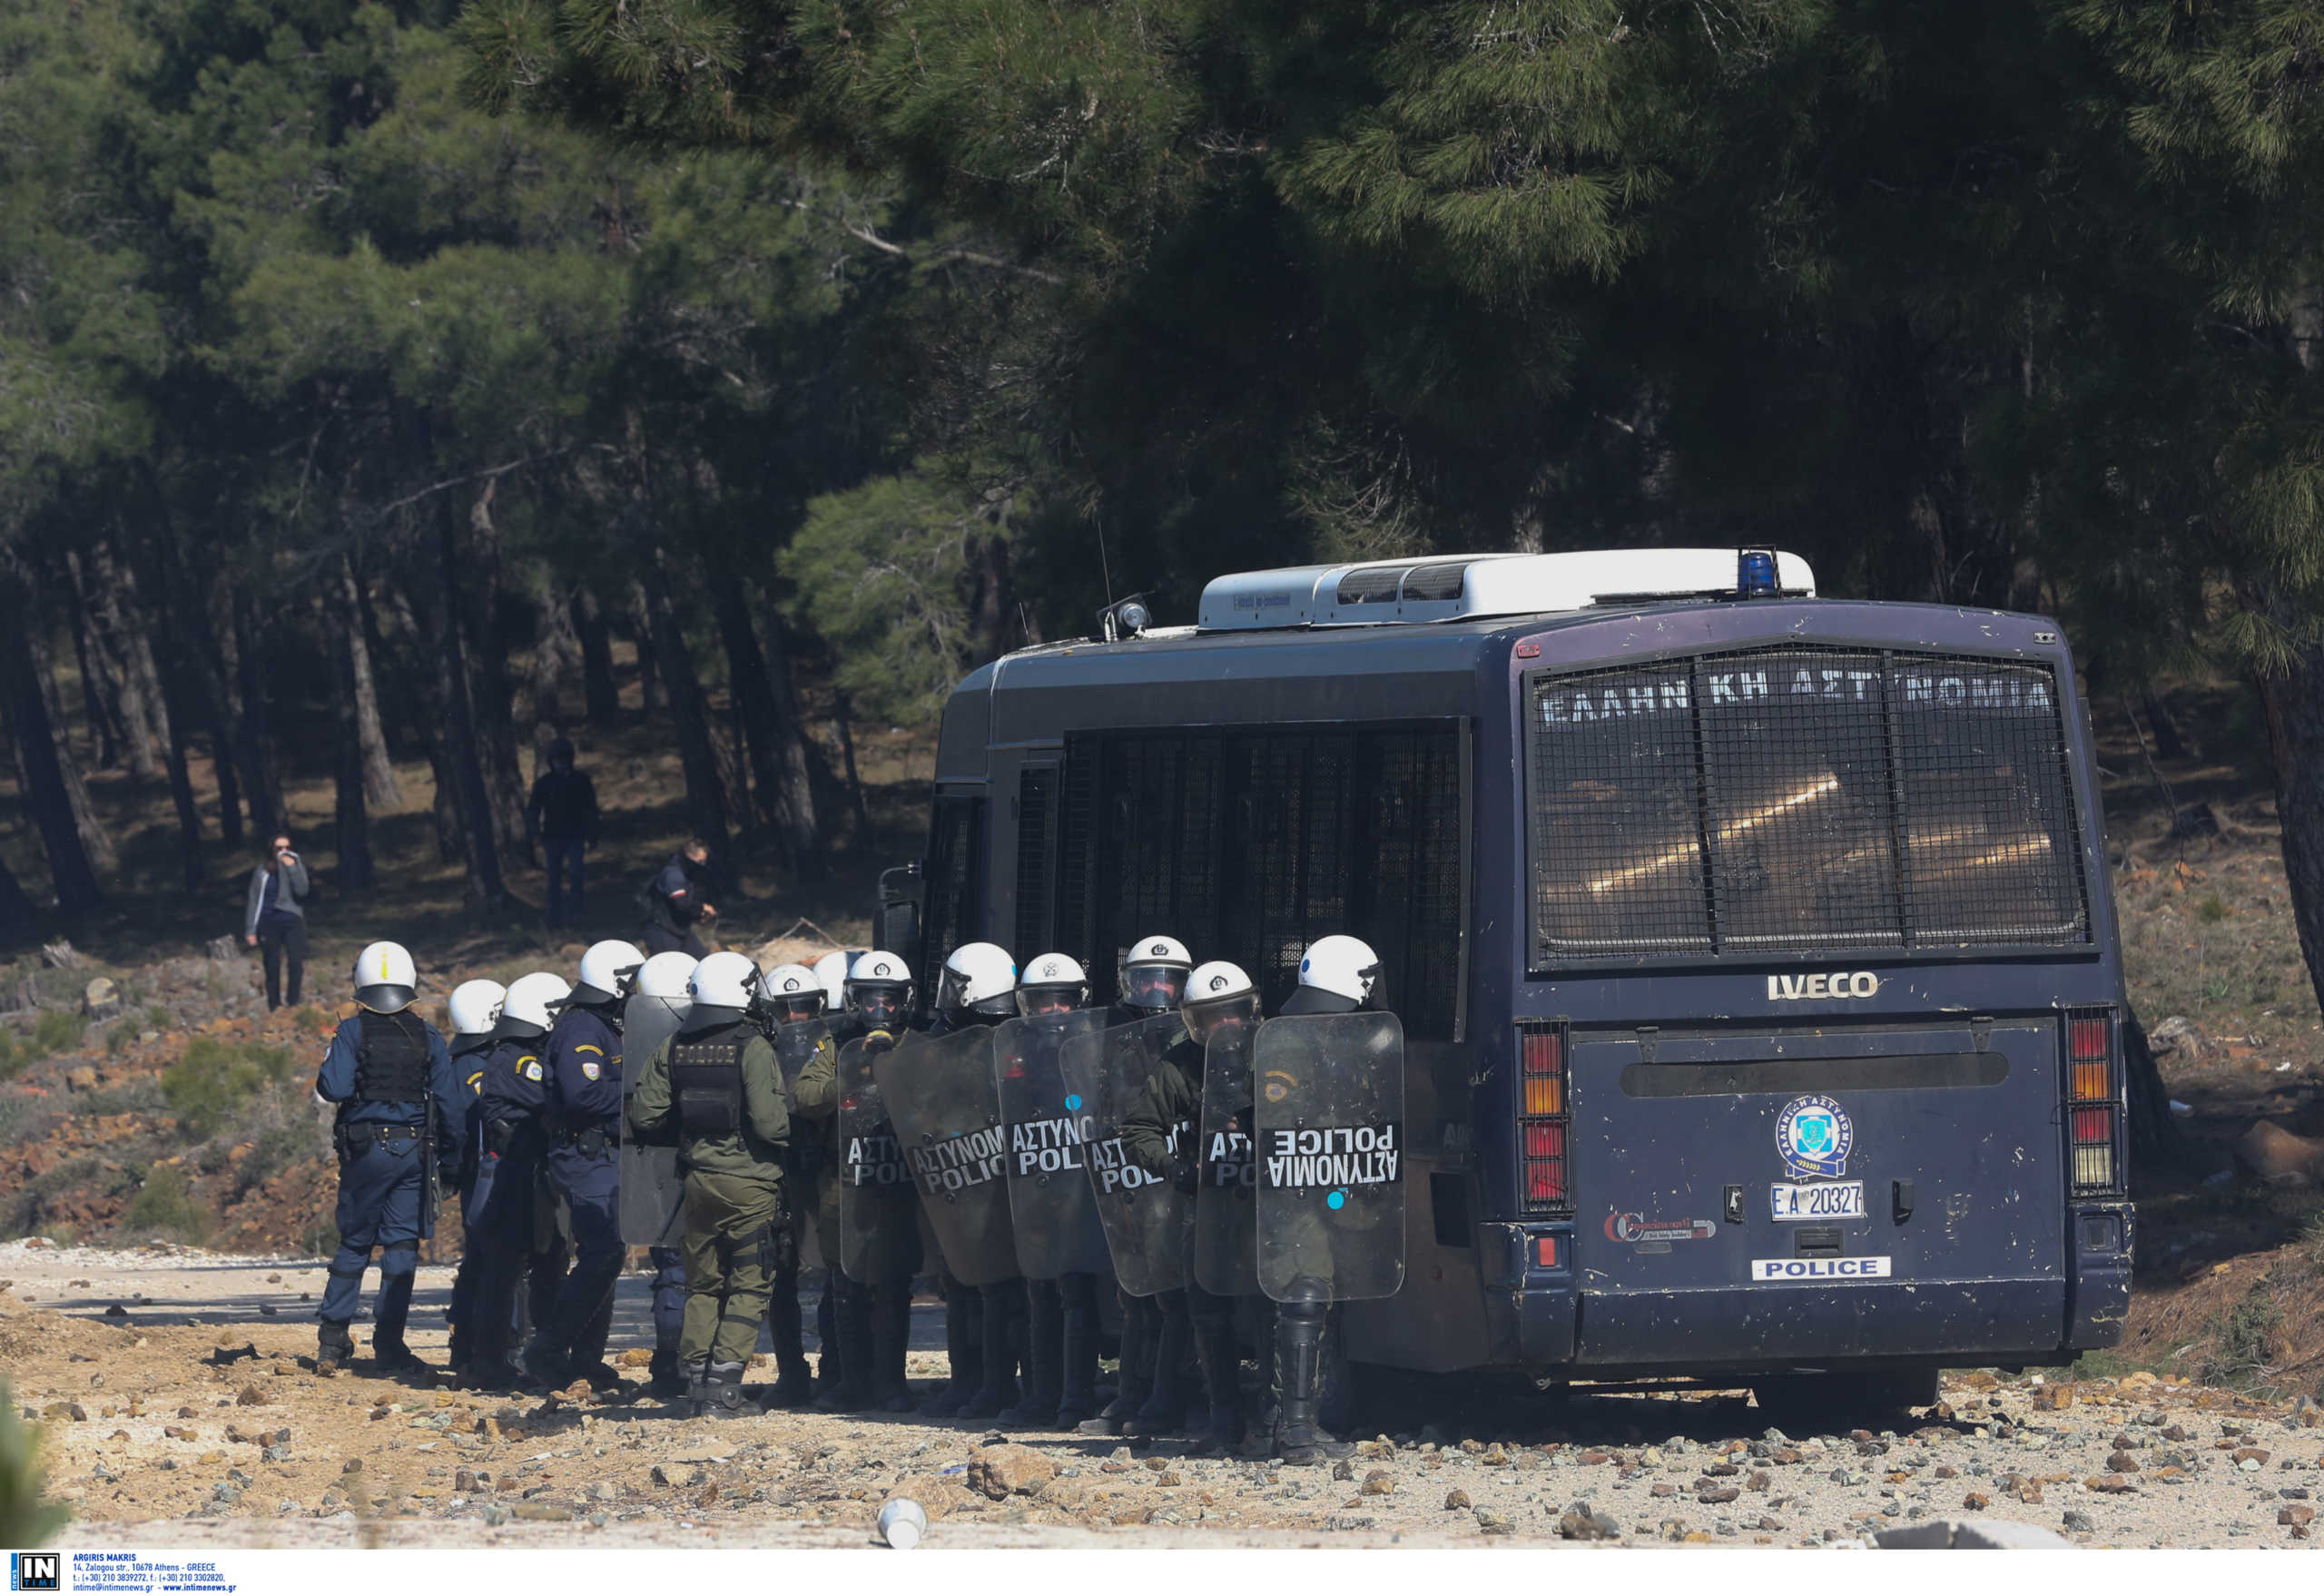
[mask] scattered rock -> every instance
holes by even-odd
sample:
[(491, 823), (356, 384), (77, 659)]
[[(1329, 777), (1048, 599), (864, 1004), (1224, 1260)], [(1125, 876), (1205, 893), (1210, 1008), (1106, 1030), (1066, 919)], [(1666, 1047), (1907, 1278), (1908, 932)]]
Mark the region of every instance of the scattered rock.
[(2324, 1181), (2324, 1140), (2302, 1137), (2268, 1120), (2259, 1121), (2232, 1145), (2231, 1151), (2236, 1165), (2253, 1178), (2286, 1185)]
[(967, 1479), (970, 1488), (992, 1500), (1000, 1501), (1013, 1494), (1033, 1495), (1055, 1477), (1058, 1465), (1042, 1453), (1022, 1445), (1005, 1444), (982, 1449), (969, 1466)]
[(2292, 1503), (2280, 1509), (2277, 1517), (2277, 1523), (2283, 1526), (2303, 1526), (2313, 1522), (2316, 1515), (2316, 1508), (2305, 1504)]
[(1447, 1493), (1443, 1504), (1444, 1510), (1456, 1511), (1471, 1509), (1473, 1504), (1468, 1493), (1459, 1488), (1455, 1488)]
[(1586, 1503), (1577, 1503), (1574, 1508), (1561, 1515), (1559, 1525), (1559, 1535), (1565, 1540), (1590, 1542), (1620, 1539), (1620, 1527), (1610, 1520), (1596, 1515)]
[(1374, 1470), (1368, 1472), (1361, 1485), (1361, 1494), (1367, 1496), (1380, 1496), (1393, 1493), (1397, 1486), (1393, 1474), (1384, 1470)]

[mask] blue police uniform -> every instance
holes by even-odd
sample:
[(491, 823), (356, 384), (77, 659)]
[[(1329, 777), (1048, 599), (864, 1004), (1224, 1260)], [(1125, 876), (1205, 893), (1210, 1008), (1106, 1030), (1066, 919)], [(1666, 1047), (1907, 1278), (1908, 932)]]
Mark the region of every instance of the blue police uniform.
[(352, 1351), (345, 1331), (358, 1310), (362, 1277), (374, 1247), (381, 1248), (373, 1355), (385, 1364), (410, 1361), (403, 1336), (416, 1273), (419, 1240), (432, 1234), (434, 1216), (426, 1198), (431, 1158), (442, 1171), (455, 1164), (465, 1096), (442, 1036), (408, 1010), (392, 1015), (367, 1010), (340, 1024), (319, 1073), (316, 1092), (339, 1107), (334, 1137), (340, 1158), (340, 1187), (335, 1218), (340, 1237), (319, 1313), (327, 1355)]
[(560, 1382), (589, 1372), (601, 1361), (612, 1296), (625, 1256), (619, 1231), (618, 1149), (623, 1109), (622, 1035), (615, 1010), (576, 1004), (561, 1013), (548, 1039), (544, 1112), (549, 1177), (566, 1208), (574, 1240), (576, 1259), (547, 1318), (537, 1324), (524, 1359), (528, 1373)]
[(537, 1325), (547, 1317), (566, 1273), (566, 1251), (549, 1214), (545, 1160), (546, 1038), (511, 1033), (496, 1039), (485, 1065), (479, 1098), (487, 1158), (492, 1167), (488, 1190), (479, 1203), (481, 1266), (477, 1285), (477, 1337), (472, 1348), (478, 1368), (497, 1374), (506, 1371), (514, 1345), (517, 1287), (530, 1273), (530, 1315)]
[(456, 1370), (468, 1364), (475, 1356), (478, 1288), (485, 1265), (485, 1216), (498, 1160), (486, 1146), (482, 1084), (496, 1040), (490, 1034), (455, 1037), (451, 1049), (454, 1070), (463, 1090), (464, 1108), (460, 1126), (458, 1162), (456, 1173), (462, 1218), (462, 1256), (455, 1276), (449, 1312), (451, 1364)]

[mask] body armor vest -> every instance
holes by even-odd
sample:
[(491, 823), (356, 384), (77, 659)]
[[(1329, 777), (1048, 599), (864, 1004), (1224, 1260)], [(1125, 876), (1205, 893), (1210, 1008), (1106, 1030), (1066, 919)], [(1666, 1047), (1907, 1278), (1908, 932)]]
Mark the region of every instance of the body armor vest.
[(430, 1051), (424, 1024), (408, 1013), (385, 1015), (367, 1010), (359, 1014), (355, 1098), (359, 1101), (396, 1104), (425, 1103), (428, 1098)]
[(753, 1033), (747, 1026), (734, 1025), (692, 1039), (674, 1039), (671, 1059), (672, 1086), (681, 1129), (689, 1137), (734, 1136), (741, 1131), (745, 1115), (741, 1066), (743, 1051)]

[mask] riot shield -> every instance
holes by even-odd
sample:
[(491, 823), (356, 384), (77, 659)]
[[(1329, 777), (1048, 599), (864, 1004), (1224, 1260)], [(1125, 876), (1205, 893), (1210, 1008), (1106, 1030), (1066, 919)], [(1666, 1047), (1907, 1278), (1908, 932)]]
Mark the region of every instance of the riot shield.
[(1008, 1189), (1019, 1268), (1028, 1279), (1052, 1280), (1071, 1273), (1104, 1274), (1109, 1268), (1107, 1245), (1087, 1172), (1088, 1138), (1095, 1125), (1093, 1100), (1068, 1088), (1061, 1067), (1062, 1051), (1072, 1040), (1102, 1035), (1106, 1022), (1103, 1010), (1083, 1010), (1062, 1014), (1011, 1020), (996, 1028), (993, 1045), (996, 1084), (1008, 1139)]
[(1256, 1221), (1251, 1136), (1253, 1027), (1222, 1024), (1208, 1039), (1201, 1086), (1201, 1118), (1196, 1152), (1197, 1183), (1191, 1273), (1196, 1285), (1216, 1296), (1236, 1296), (1258, 1295)]
[(1256, 1084), (1254, 1147), (1260, 1288), (1276, 1302), (1345, 1302), (1389, 1296), (1402, 1289), (1405, 1263), (1404, 1074), (1403, 1028), (1393, 1013), (1288, 1016), (1267, 1020), (1257, 1030), (1252, 1067)]
[(682, 1246), (684, 1230), (682, 1179), (678, 1167), (676, 1110), (651, 1141), (642, 1141), (630, 1128), (626, 1108), (653, 1055), (678, 1029), (691, 1007), (686, 1001), (634, 995), (625, 1001), (623, 1021), (624, 1118), (619, 1155), (619, 1216), (621, 1238), (626, 1245), (675, 1247)]
[(820, 1045), (832, 1036), (828, 1021), (819, 1019), (775, 1026), (769, 1033), (793, 1125), (791, 1146), (783, 1166), (791, 1210), (806, 1220), (797, 1225), (801, 1267), (824, 1266), (817, 1227), (812, 1220), (822, 1176), (830, 1161), (828, 1133), (799, 1114), (795, 1099), (795, 1081)]
[(873, 1066), (896, 1045), (888, 1032), (874, 1032), (849, 1042), (838, 1054), (840, 1167), (839, 1200), (842, 1257), (837, 1261), (844, 1276), (859, 1284), (889, 1286), (905, 1266), (917, 1236), (911, 1181)]
[[(1145, 1297), (1186, 1286), (1186, 1257), (1194, 1216), (1194, 1198), (1167, 1174), (1153, 1175), (1127, 1158), (1119, 1133), (1126, 1116), (1152, 1100), (1155, 1079), (1168, 1050), (1186, 1038), (1186, 1026), (1175, 1013), (1067, 1039), (1059, 1059), (1069, 1101), (1078, 1097), (1093, 1116), (1088, 1148), (1088, 1182), (1118, 1285), (1128, 1296)], [(1195, 1126), (1172, 1128), (1173, 1154), (1191, 1158), (1192, 1148), (1177, 1145), (1195, 1135)]]
[(1018, 1276), (1007, 1192), (1005, 1138), (993, 1073), (993, 1030), (978, 1025), (939, 1037), (914, 1036), (878, 1060), (876, 1069), (914, 1184), (951, 1276), (968, 1286), (981, 1286)]

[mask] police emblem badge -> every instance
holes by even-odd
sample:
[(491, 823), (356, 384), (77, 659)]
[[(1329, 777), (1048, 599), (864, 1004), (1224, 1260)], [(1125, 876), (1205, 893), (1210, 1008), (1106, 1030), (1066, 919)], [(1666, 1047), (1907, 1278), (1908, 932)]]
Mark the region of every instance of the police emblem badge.
[(1783, 1108), (1777, 1126), (1777, 1142), (1787, 1173), (1795, 1177), (1836, 1179), (1844, 1177), (1853, 1141), (1853, 1125), (1845, 1109), (1835, 1100), (1820, 1094), (1795, 1098)]

